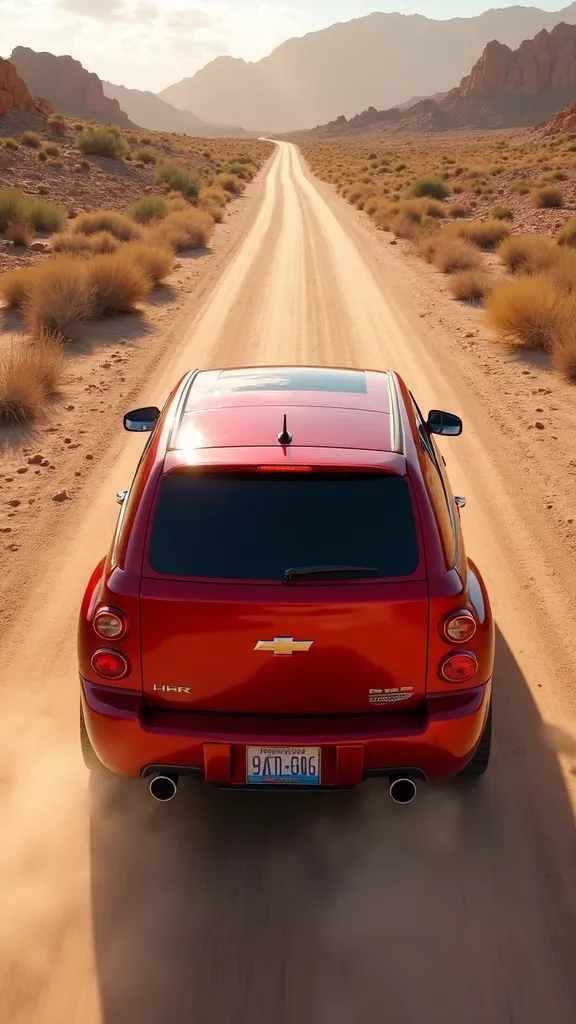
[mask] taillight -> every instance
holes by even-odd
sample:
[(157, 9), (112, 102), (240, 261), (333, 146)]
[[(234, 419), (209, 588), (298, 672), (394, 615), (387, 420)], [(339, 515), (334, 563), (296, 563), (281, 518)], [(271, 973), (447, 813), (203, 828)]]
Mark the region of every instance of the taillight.
[(104, 678), (112, 680), (118, 680), (126, 676), (130, 670), (130, 666), (127, 658), (120, 652), (108, 649), (99, 649), (93, 656), (91, 660), (92, 667), (97, 674)]
[(461, 683), (469, 681), (475, 674), (478, 668), (478, 663), (474, 654), (470, 652), (463, 652), (449, 655), (441, 662), (439, 669), (439, 673), (442, 678), (451, 683)]
[(441, 632), (444, 638), (449, 642), (461, 644), (469, 641), (474, 635), (476, 631), (476, 621), (472, 613), (465, 609), (452, 612), (445, 618), (441, 624)]
[(127, 617), (119, 610), (109, 607), (101, 607), (96, 612), (93, 619), (93, 627), (97, 635), (105, 639), (121, 639), (127, 634), (129, 627), (129, 623)]

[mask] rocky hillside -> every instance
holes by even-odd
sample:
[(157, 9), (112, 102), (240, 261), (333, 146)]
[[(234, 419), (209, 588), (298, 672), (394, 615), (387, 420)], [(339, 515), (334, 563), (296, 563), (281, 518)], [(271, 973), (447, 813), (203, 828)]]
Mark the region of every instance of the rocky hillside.
[(51, 105), (47, 100), (32, 95), (26, 84), (19, 75), (14, 65), (9, 61), (0, 58), (0, 117), (4, 116), (10, 111), (17, 111), (35, 115), (48, 116), (54, 111)]
[(152, 92), (126, 88), (104, 81), (102, 85), (106, 96), (117, 101), (130, 118), (141, 127), (149, 130), (166, 131), (204, 137), (233, 137), (245, 135), (244, 129), (236, 126), (217, 124), (203, 121), (192, 113), (177, 109)]
[(560, 11), (550, 12), (527, 6), (514, 6), (488, 11), (476, 17), (436, 20), (418, 15), (376, 13), (332, 26), (321, 31), (288, 40), (263, 59), (253, 63), (226, 56), (217, 58), (195, 74), (161, 92), (160, 97), (181, 110), (189, 110), (204, 120), (242, 125), (248, 129), (264, 129), (271, 132), (288, 132), (324, 124), (343, 114), (348, 119), (372, 104), (377, 110), (386, 110), (412, 96), (429, 97), (453, 88), (479, 59), (486, 44), (495, 39), (513, 49), (545, 29), (550, 30), (560, 22), (576, 24), (576, 2)]
[(459, 86), (446, 93), (443, 98), (420, 100), (408, 108), (396, 107), (381, 112), (372, 107), (349, 119), (343, 116), (304, 135), (308, 137), (339, 137), (378, 133), (436, 132), (467, 128), (480, 129), (533, 126), (549, 119), (556, 112), (576, 99), (576, 25), (561, 23), (549, 31), (543, 30), (532, 39), (525, 40), (515, 51), (497, 41), (489, 42), (470, 73), (463, 78)]
[(94, 120), (104, 124), (112, 124), (127, 129), (137, 127), (130, 120), (117, 101), (106, 96), (101, 81), (96, 74), (88, 72), (81, 63), (68, 56), (56, 56), (47, 52), (40, 53), (26, 47), (15, 47), (10, 59), (32, 94), (46, 97), (58, 113), (81, 119)]

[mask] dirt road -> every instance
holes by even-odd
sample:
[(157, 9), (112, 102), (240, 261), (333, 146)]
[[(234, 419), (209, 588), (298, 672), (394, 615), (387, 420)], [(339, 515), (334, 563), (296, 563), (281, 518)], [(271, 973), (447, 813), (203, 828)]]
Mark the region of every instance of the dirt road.
[[(6, 1024), (362, 1024), (384, 1021), (394, 1024), (568, 1024), (576, 1019), (575, 926), (576, 889), (570, 759), (573, 754), (575, 557), (541, 507), (537, 469), (516, 444), (513, 399), (485, 383), (463, 350), (449, 345), (420, 319), (413, 273), (308, 176), (295, 149), (283, 144), (271, 164), (257, 218), (200, 314), (142, 392), (142, 400), (162, 403), (176, 378), (190, 367), (292, 361), (395, 368), (405, 375), (422, 407), (446, 407), (464, 416), (465, 435), (443, 446), (456, 492), (468, 496), (464, 520), (470, 555), (481, 565), (491, 590), (498, 628), (495, 710), (496, 746), (492, 773), (477, 788), (435, 787), (405, 809), (391, 804), (385, 784), (376, 781), (351, 794), (261, 796), (216, 793), (183, 783), (173, 804), (155, 805), (138, 782), (99, 792), (89, 783), (78, 752), (75, 632), (79, 599), (90, 571), (108, 544), (116, 516), (115, 491), (128, 484), (143, 443), (111, 423), (107, 455), (46, 549), (36, 552), (9, 633), (0, 640), (0, 832), (0, 1022)], [(559, 501), (567, 500), (568, 486), (558, 479)], [(554, 745), (563, 747), (562, 767)]]

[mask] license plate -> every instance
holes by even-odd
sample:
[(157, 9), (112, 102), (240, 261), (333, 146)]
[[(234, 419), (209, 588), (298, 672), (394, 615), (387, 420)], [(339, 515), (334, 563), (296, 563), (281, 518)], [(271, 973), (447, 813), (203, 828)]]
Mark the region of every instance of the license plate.
[(271, 784), (320, 785), (320, 747), (258, 747), (252, 746), (247, 748), (246, 782), (250, 784)]

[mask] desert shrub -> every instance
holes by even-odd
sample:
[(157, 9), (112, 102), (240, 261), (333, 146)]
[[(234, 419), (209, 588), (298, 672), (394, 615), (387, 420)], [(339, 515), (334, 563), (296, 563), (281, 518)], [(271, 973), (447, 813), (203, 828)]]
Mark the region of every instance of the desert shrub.
[(167, 162), (157, 166), (155, 178), (155, 184), (163, 187), (168, 191), (177, 191), (192, 201), (196, 201), (203, 186), (203, 182), (198, 173), (178, 164)]
[(146, 165), (155, 165), (158, 161), (158, 155), (154, 150), (147, 148), (138, 148), (132, 153), (133, 159)]
[(162, 220), (167, 216), (169, 209), (167, 199), (161, 196), (145, 196), (135, 201), (126, 211), (126, 216), (130, 219), (140, 224), (147, 224), (155, 220)]
[(64, 207), (46, 201), (39, 198), (26, 199), (24, 206), (24, 215), (30, 222), (37, 231), (50, 233), (60, 230), (66, 221), (67, 217), (67, 213)]
[(571, 249), (564, 248), (557, 250), (555, 259), (553, 260), (545, 271), (546, 275), (552, 280), (564, 291), (568, 293), (576, 293), (576, 253)]
[(30, 222), (25, 218), (18, 218), (8, 224), (5, 233), (6, 237), (13, 242), (14, 246), (27, 247), (31, 245), (34, 239), (34, 231)]
[(55, 158), (59, 158), (61, 154), (61, 150), (59, 146), (55, 143), (48, 143), (44, 145), (43, 151), (49, 156)]
[(445, 184), (441, 179), (432, 177), (422, 177), (412, 182), (409, 191), (410, 196), (415, 197), (430, 197), (439, 200), (446, 199), (449, 194), (449, 190)]
[(572, 217), (560, 228), (555, 237), (559, 245), (566, 246), (572, 246), (576, 247), (576, 217)]
[(469, 216), (471, 212), (470, 208), (461, 203), (459, 204), (454, 204), (448, 207), (447, 212), (448, 216), (454, 219), (461, 219)]
[(432, 232), (424, 232), (418, 235), (416, 249), (419, 256), (429, 262), (433, 262), (435, 255), (440, 243), (444, 241), (443, 236), (441, 231), (436, 231)]
[(123, 247), (119, 252), (111, 255), (99, 255), (84, 264), (93, 297), (95, 318), (102, 319), (122, 313), (133, 311), (135, 306), (146, 298), (152, 285), (151, 280), (136, 260), (125, 254)]
[(514, 214), (511, 208), (506, 206), (496, 206), (492, 211), (492, 218), (498, 220), (510, 221), (514, 219)]
[(48, 161), (48, 157), (47, 153), (43, 150), (41, 150), (37, 153), (37, 157), (38, 161), (43, 163)]
[(39, 149), (42, 143), (41, 136), (37, 133), (30, 131), (25, 131), (20, 138), (21, 143), (25, 146), (29, 148)]
[(191, 249), (203, 248), (207, 245), (215, 223), (212, 218), (205, 210), (190, 210), (189, 211), (170, 214), (164, 221), (150, 229), (149, 240), (154, 244), (161, 244), (170, 246), (173, 250), (179, 252)]
[(227, 170), (230, 174), (242, 179), (250, 181), (252, 178), (252, 173), (248, 167), (243, 164), (239, 163), (233, 163), (228, 166)]
[(217, 185), (212, 185), (203, 189), (199, 195), (198, 200), (199, 207), (204, 208), (219, 206), (223, 208), (231, 201), (232, 195)]
[(126, 156), (128, 149), (127, 143), (121, 133), (113, 128), (96, 127), (83, 130), (77, 138), (77, 147), (86, 157), (88, 155), (113, 159), (121, 159)]
[(408, 240), (412, 240), (416, 238), (420, 231), (419, 222), (408, 215), (406, 211), (402, 211), (392, 218), (389, 228), (395, 236)]
[(3, 144), (4, 148), (11, 150), (15, 150), (15, 149), (19, 148), (19, 144), (17, 140), (11, 137), (3, 139)]
[(452, 274), (460, 271), (476, 269), (480, 266), (480, 257), (477, 249), (468, 242), (457, 238), (444, 237), (439, 242), (434, 253), (434, 263), (443, 273)]
[(454, 274), (450, 281), (449, 288), (451, 293), (455, 299), (475, 304), (483, 302), (493, 287), (492, 283), (488, 275), (476, 269), (470, 269)]
[(174, 251), (170, 246), (154, 245), (148, 242), (133, 242), (125, 245), (122, 252), (123, 257), (132, 258), (144, 271), (154, 285), (163, 282), (170, 273), (174, 264)]
[(122, 242), (109, 232), (103, 231), (91, 235), (69, 232), (65, 232), (54, 235), (51, 239), (51, 244), (54, 251), (58, 253), (65, 253), (87, 257), (96, 254), (116, 252), (121, 247)]
[(550, 237), (534, 235), (519, 235), (510, 237), (503, 242), (497, 249), (498, 256), (501, 261), (511, 273), (532, 273), (546, 269), (558, 258), (558, 247)]
[(506, 338), (517, 342), (528, 348), (540, 349), (551, 352), (558, 337), (567, 333), (570, 323), (576, 323), (576, 298), (568, 294), (545, 274), (535, 276), (528, 276), (509, 281), (496, 288), (486, 300), (486, 309), (490, 323)]
[(245, 189), (245, 182), (235, 175), (224, 172), (217, 175), (214, 180), (214, 184), (219, 185), (224, 190), (234, 195), (238, 195), (243, 193)]
[(17, 425), (29, 423), (38, 417), (42, 412), (47, 399), (58, 390), (64, 371), (63, 349), (60, 340), (48, 338), (41, 334), (32, 343), (13, 345), (9, 348), (0, 351), (0, 424)]
[(91, 317), (94, 308), (92, 288), (87, 276), (85, 262), (66, 255), (62, 255), (44, 263), (28, 268), (30, 275), (23, 307), (24, 317), (32, 334), (42, 333), (52, 337), (60, 337), (68, 341), (74, 337), (80, 324)]
[(361, 182), (356, 182), (346, 188), (344, 193), (347, 200), (350, 204), (354, 205), (359, 209), (364, 208), (365, 203), (374, 193), (374, 187)]
[(561, 208), (564, 204), (563, 193), (560, 188), (553, 186), (545, 186), (534, 191), (531, 196), (532, 205), (536, 208)]
[(75, 232), (87, 235), (92, 235), (105, 231), (110, 233), (121, 241), (131, 241), (142, 237), (143, 228), (132, 220), (116, 211), (97, 211), (92, 213), (85, 213), (75, 219), (72, 229)]
[(0, 190), (0, 231), (5, 231), (10, 223), (24, 220), (28, 221), (32, 228), (41, 231), (56, 231), (60, 229), (66, 220), (66, 212), (63, 207), (35, 198), (24, 195), (20, 190), (13, 188)]
[(496, 220), (489, 220), (485, 221), (465, 221), (453, 222), (447, 226), (446, 231), (453, 236), (464, 240), (484, 250), (492, 249), (510, 235), (511, 231), (510, 227), (502, 221)]

